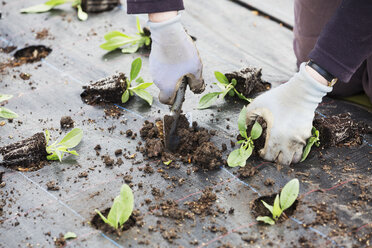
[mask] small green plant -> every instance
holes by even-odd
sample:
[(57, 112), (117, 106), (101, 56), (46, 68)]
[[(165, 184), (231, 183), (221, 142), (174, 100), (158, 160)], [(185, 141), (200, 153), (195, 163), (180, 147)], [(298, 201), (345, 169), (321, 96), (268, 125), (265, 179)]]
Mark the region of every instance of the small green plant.
[(78, 153), (74, 150), (67, 150), (73, 148), (79, 144), (81, 140), (83, 135), (83, 131), (79, 128), (75, 128), (68, 133), (67, 133), (65, 137), (59, 142), (55, 141), (53, 144), (49, 145), (50, 135), (49, 131), (45, 129), (46, 144), (47, 142), (46, 150), (49, 155), (47, 157), (48, 160), (57, 160), (62, 161), (62, 159), (65, 153), (73, 154), (74, 155), (78, 155)]
[(99, 48), (110, 51), (114, 50), (118, 48), (123, 47), (121, 50), (122, 53), (129, 53), (129, 54), (137, 52), (139, 48), (143, 47), (144, 46), (149, 46), (151, 42), (151, 39), (149, 33), (144, 31), (141, 27), (140, 24), (138, 17), (137, 18), (137, 27), (138, 33), (137, 33), (133, 35), (127, 35), (119, 31), (112, 31), (108, 33), (103, 38), (107, 41), (99, 46), (101, 47)]
[(240, 148), (233, 151), (229, 154), (227, 162), (230, 167), (234, 167), (239, 166), (243, 167), (246, 165), (246, 161), (251, 155), (254, 149), (254, 145), (253, 141), (257, 139), (261, 136), (262, 132), (262, 128), (260, 124), (256, 121), (251, 130), (249, 138), (247, 132), (246, 120), (247, 110), (244, 106), (239, 115), (238, 126), (240, 134), (243, 138), (243, 140), (238, 141), (238, 144), (241, 144)]
[(235, 89), (236, 83), (237, 85), (237, 80), (234, 78), (229, 82), (226, 76), (222, 73), (218, 71), (215, 71), (214, 74), (218, 82), (213, 84), (217, 85), (221, 90), (222, 91), (216, 92), (208, 93), (203, 96), (200, 100), (199, 102), (198, 109), (205, 109), (211, 106), (216, 99), (221, 96), (223, 100), (224, 98), (227, 94), (232, 97), (236, 94), (239, 98), (248, 101), (246, 102), (251, 102), (251, 99), (246, 98), (246, 97)]
[(78, 236), (74, 233), (72, 232), (68, 232), (64, 235), (64, 239), (66, 240), (70, 239), (74, 239)]
[(300, 163), (301, 162), (303, 162), (307, 157), (310, 152), (311, 149), (314, 144), (317, 147), (319, 147), (320, 143), (319, 132), (315, 127), (312, 127), (312, 135), (307, 141), (306, 147), (304, 149)]
[[(153, 100), (153, 99), (150, 93), (148, 93), (145, 89), (152, 85), (154, 83), (144, 83), (144, 81), (142, 77), (138, 77), (138, 75), (140, 71), (142, 66), (142, 62), (141, 58), (138, 58), (133, 61), (131, 65), (130, 78), (127, 77), (127, 81), (126, 82), (127, 86), (125, 91), (123, 94), (121, 99), (122, 103), (126, 103), (129, 99), (129, 98), (135, 94), (146, 101), (151, 107)], [(139, 83), (135, 86), (131, 86), (131, 85), (133, 81)]]
[(121, 228), (124, 223), (129, 219), (132, 213), (134, 206), (134, 198), (133, 193), (131, 189), (127, 184), (123, 184), (120, 191), (120, 195), (116, 196), (107, 218), (103, 216), (101, 212), (95, 208), (95, 212), (101, 217), (103, 221), (111, 226), (116, 229)]
[[(18, 114), (4, 107), (0, 107), (0, 118), (13, 119), (18, 117)], [(11, 99), (14, 96), (12, 95), (0, 94), (0, 103), (7, 100)]]
[(82, 10), (81, 4), (81, 0), (50, 0), (46, 2), (45, 3), (36, 5), (26, 8), (20, 10), (21, 13), (42, 13), (47, 12), (51, 10), (55, 7), (66, 3), (71, 3), (71, 7), (76, 7), (78, 12), (77, 12), (79, 20), (83, 21), (87, 20), (88, 16), (88, 14)]
[(274, 225), (275, 223), (279, 218), (285, 210), (292, 206), (292, 205), (296, 200), (298, 196), (299, 192), (299, 183), (298, 179), (292, 179), (284, 186), (280, 194), (276, 196), (273, 206), (270, 205), (263, 201), (262, 202), (267, 209), (271, 212), (272, 216), (272, 218), (268, 216), (259, 216), (255, 219), (258, 221), (261, 221), (271, 225)]

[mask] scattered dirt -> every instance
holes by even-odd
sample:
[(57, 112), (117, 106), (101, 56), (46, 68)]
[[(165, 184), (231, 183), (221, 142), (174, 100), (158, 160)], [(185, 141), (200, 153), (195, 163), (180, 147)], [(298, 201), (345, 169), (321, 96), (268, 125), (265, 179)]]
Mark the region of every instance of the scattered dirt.
[(42, 45), (37, 45), (35, 46), (29, 46), (19, 50), (15, 52), (14, 57), (18, 62), (22, 64), (27, 63), (31, 63), (39, 61), (44, 58), (48, 56), (52, 50), (52, 49)]
[[(128, 220), (124, 223), (121, 229), (117, 230), (116, 230), (112, 227), (104, 222), (98, 214), (94, 215), (91, 221), (91, 224), (97, 229), (101, 230), (105, 233), (111, 233), (116, 234), (119, 236), (121, 236), (123, 232), (124, 232), (135, 226), (138, 220), (142, 220), (142, 216), (139, 216), (139, 211), (134, 210), (132, 214)], [(103, 211), (100, 212), (107, 218), (110, 208), (108, 208)]]
[(212, 188), (211, 187), (207, 187), (203, 192), (201, 196), (197, 201), (185, 202), (185, 205), (187, 205), (190, 211), (196, 214), (197, 215), (205, 216), (209, 215), (213, 215), (216, 213), (215, 212), (212, 207), (216, 201), (217, 197)]
[(24, 72), (20, 73), (20, 75), (19, 75), (21, 79), (25, 80), (29, 80), (31, 77), (31, 75), (27, 73), (22, 73)]
[(256, 168), (249, 164), (248, 163), (245, 167), (241, 167), (238, 169), (239, 177), (242, 178), (246, 178), (251, 177), (258, 173), (258, 170)]
[(107, 11), (109, 11), (113, 9), (120, 4), (120, 0), (82, 0), (81, 5), (82, 3), (82, 8), (85, 12), (92, 13), (97, 13)]
[(67, 129), (72, 128), (74, 127), (74, 123), (73, 119), (69, 116), (63, 116), (62, 118), (61, 116), (60, 124), (61, 128), (65, 128)]
[(47, 189), (53, 191), (58, 191), (60, 188), (55, 181), (50, 181), (46, 183)]
[(31, 137), (26, 139), (0, 148), (0, 153), (3, 157), (3, 160), (0, 164), (4, 166), (13, 168), (18, 166), (20, 170), (24, 169), (31, 170), (40, 169), (44, 164), (47, 155), (45, 147), (46, 147), (46, 142), (44, 134), (41, 132), (35, 134)]
[(323, 202), (315, 206), (308, 206), (316, 213), (316, 217), (314, 221), (310, 224), (309, 223), (310, 226), (323, 225), (327, 224), (328, 225), (332, 224), (336, 225), (338, 222), (338, 218), (336, 212), (333, 210), (328, 210), (327, 204)]
[(45, 28), (44, 29), (40, 30), (42, 31), (36, 32), (36, 39), (42, 40), (46, 39), (49, 35), (49, 30)]
[[(237, 72), (227, 73), (225, 75), (229, 81), (230, 83), (233, 78), (237, 79), (237, 84), (235, 87), (236, 90), (241, 93), (246, 97), (249, 98), (253, 98), (258, 94), (265, 91), (269, 90), (271, 87), (270, 83), (264, 82), (261, 78), (262, 74), (261, 69), (253, 68), (249, 68), (249, 67)], [(237, 99), (237, 96), (233, 96), (236, 97)]]
[(17, 49), (17, 47), (15, 46), (8, 46), (6, 47), (2, 47), (0, 48), (0, 52), (6, 53), (10, 53)]
[[(252, 212), (255, 218), (259, 216), (272, 216), (272, 215), (268, 209), (263, 205), (262, 200), (269, 204), (269, 205), (273, 205), (275, 198), (277, 194), (271, 194), (273, 195), (259, 197), (250, 203), (250, 206), (252, 210)], [(286, 209), (277, 222), (282, 222), (286, 220), (285, 214), (288, 217), (292, 215), (296, 209), (298, 204), (298, 200), (296, 200), (290, 208)]]
[(355, 122), (351, 117), (351, 113), (344, 113), (342, 114), (330, 116), (326, 118), (320, 116), (316, 116), (314, 120), (313, 124), (320, 134), (320, 145), (323, 147), (346, 146), (352, 146), (361, 145), (363, 141), (363, 134), (372, 134), (372, 128), (362, 122)]
[(222, 165), (222, 153), (210, 140), (212, 135), (206, 129), (199, 127), (195, 121), (191, 129), (185, 116), (181, 114), (179, 121), (177, 131), (177, 136), (179, 136), (179, 146), (174, 153), (172, 153), (165, 151), (163, 137), (163, 124), (161, 120), (157, 120), (155, 124), (146, 120), (140, 132), (141, 137), (145, 140), (145, 145), (139, 149), (141, 152), (149, 158), (161, 157), (162, 162), (179, 159), (187, 164), (192, 162), (208, 170), (212, 170), (217, 168)]
[(121, 103), (121, 97), (126, 89), (126, 77), (124, 73), (119, 73), (114, 75), (97, 81), (89, 85), (83, 87), (84, 91), (81, 94), (83, 101), (88, 104), (93, 105), (99, 104), (104, 102), (117, 103)]
[(60, 232), (59, 237), (55, 237), (54, 239), (54, 243), (56, 247), (64, 247), (66, 244), (66, 240), (64, 239), (64, 235), (61, 233)]

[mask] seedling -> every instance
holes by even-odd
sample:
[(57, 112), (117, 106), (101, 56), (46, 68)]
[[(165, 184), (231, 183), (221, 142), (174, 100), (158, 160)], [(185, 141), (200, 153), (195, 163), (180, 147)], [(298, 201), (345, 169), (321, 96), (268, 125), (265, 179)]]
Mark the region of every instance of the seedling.
[(64, 239), (66, 240), (70, 239), (74, 239), (78, 236), (74, 233), (72, 232), (68, 232), (64, 235)]
[[(132, 62), (131, 67), (130, 76), (129, 80), (127, 77), (126, 82), (127, 86), (125, 91), (123, 94), (121, 99), (123, 103), (127, 102), (131, 96), (135, 94), (146, 101), (151, 107), (153, 100), (153, 99), (150, 93), (148, 93), (145, 89), (152, 85), (154, 83), (144, 83), (144, 81), (142, 77), (138, 77), (138, 75), (141, 69), (142, 63), (142, 62), (141, 58), (137, 58)], [(135, 86), (131, 87), (131, 85), (133, 81), (139, 83)]]
[(246, 165), (246, 161), (251, 155), (253, 151), (254, 147), (254, 141), (260, 137), (262, 133), (262, 128), (260, 124), (256, 121), (251, 130), (249, 138), (247, 132), (246, 120), (247, 110), (244, 106), (239, 115), (238, 126), (240, 134), (243, 138), (243, 140), (238, 141), (238, 144), (241, 144), (240, 148), (233, 151), (229, 154), (227, 162), (230, 167), (234, 167), (239, 166), (243, 167)]
[(272, 216), (273, 217), (265, 216), (259, 216), (255, 219), (258, 221), (261, 221), (271, 225), (274, 225), (276, 221), (277, 221), (284, 211), (293, 205), (297, 198), (299, 193), (299, 183), (298, 179), (293, 179), (287, 183), (283, 188), (280, 194), (280, 195), (281, 196), (277, 195), (274, 201), (274, 205), (272, 206), (263, 201), (262, 202), (267, 209), (271, 212)]
[(65, 153), (73, 154), (78, 156), (78, 153), (74, 150), (67, 150), (73, 148), (79, 144), (81, 140), (83, 135), (83, 131), (79, 128), (75, 128), (68, 133), (67, 133), (65, 137), (59, 142), (55, 141), (53, 144), (49, 145), (50, 135), (49, 131), (45, 129), (45, 136), (47, 145), (46, 146), (46, 150), (49, 155), (47, 157), (48, 160), (57, 160), (62, 161), (62, 159)]
[(315, 127), (312, 127), (312, 135), (307, 141), (307, 143), (302, 155), (302, 158), (300, 162), (303, 162), (307, 157), (310, 152), (311, 149), (314, 144), (317, 147), (319, 147), (320, 143), (319, 132)]
[(71, 3), (71, 6), (77, 8), (77, 12), (79, 20), (83, 21), (87, 20), (88, 16), (88, 14), (82, 10), (81, 4), (81, 0), (50, 0), (46, 2), (45, 3), (36, 5), (26, 8), (20, 10), (21, 13), (42, 13), (47, 12), (51, 10), (55, 7), (66, 3)]
[[(18, 114), (6, 108), (2, 107), (0, 107), (0, 118), (13, 119), (18, 117)], [(10, 95), (0, 94), (0, 103), (7, 100), (11, 99), (13, 96), (14, 95)]]
[(149, 32), (146, 32), (141, 28), (140, 23), (138, 17), (137, 18), (137, 27), (138, 33), (137, 33), (133, 35), (127, 35), (119, 31), (112, 31), (108, 33), (103, 38), (107, 41), (99, 46), (105, 50), (111, 51), (116, 49), (122, 47), (121, 52), (124, 53), (129, 53), (129, 54), (137, 52), (139, 48), (143, 47), (144, 46), (149, 46), (151, 42), (151, 40)]
[(95, 210), (105, 223), (109, 224), (111, 226), (116, 229), (121, 228), (124, 223), (128, 220), (132, 213), (134, 206), (134, 198), (133, 193), (131, 189), (127, 184), (123, 184), (120, 191), (120, 195), (116, 196), (107, 218), (103, 216), (99, 210), (95, 209)]
[(165, 165), (169, 165), (172, 161), (173, 160), (170, 160), (163, 162)]
[(227, 94), (232, 97), (236, 94), (239, 98), (251, 103), (251, 99), (246, 98), (246, 97), (235, 89), (236, 83), (237, 85), (237, 80), (234, 78), (229, 82), (226, 76), (222, 73), (218, 71), (215, 71), (214, 74), (218, 82), (213, 84), (217, 85), (221, 90), (222, 91), (216, 92), (208, 93), (203, 96), (200, 100), (199, 102), (198, 109), (205, 109), (211, 106), (215, 100), (221, 96), (223, 100), (224, 98)]

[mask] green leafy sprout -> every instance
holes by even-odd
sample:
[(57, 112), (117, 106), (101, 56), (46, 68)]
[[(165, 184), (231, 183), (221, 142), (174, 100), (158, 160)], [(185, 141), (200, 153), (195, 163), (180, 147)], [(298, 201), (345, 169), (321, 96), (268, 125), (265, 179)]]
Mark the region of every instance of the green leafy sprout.
[(78, 236), (73, 232), (68, 232), (64, 235), (64, 239), (66, 240), (70, 239), (74, 239)]
[[(142, 77), (138, 77), (138, 75), (140, 71), (142, 66), (142, 62), (141, 58), (138, 58), (133, 61), (131, 65), (130, 78), (127, 77), (126, 82), (127, 86), (125, 91), (123, 94), (121, 99), (122, 103), (126, 103), (129, 99), (129, 98), (135, 94), (146, 101), (151, 107), (153, 100), (153, 98), (150, 93), (148, 93), (145, 89), (152, 85), (153, 84), (152, 82), (148, 83), (145, 83)], [(139, 83), (135, 86), (131, 86), (131, 85), (133, 81)]]
[(46, 2), (45, 3), (36, 5), (26, 8), (20, 10), (21, 13), (42, 13), (47, 12), (51, 10), (55, 7), (66, 3), (71, 3), (71, 6), (77, 8), (77, 12), (79, 20), (83, 21), (87, 20), (88, 16), (88, 14), (82, 10), (81, 4), (81, 0), (50, 0)]
[(114, 50), (118, 48), (122, 47), (121, 52), (130, 54), (138, 51), (138, 49), (144, 46), (149, 46), (151, 42), (150, 34), (142, 29), (138, 17), (137, 18), (137, 27), (138, 33), (132, 35), (128, 35), (123, 33), (119, 31), (112, 31), (106, 34), (103, 38), (107, 41), (99, 46), (101, 48), (110, 51)]
[[(0, 118), (13, 119), (18, 117), (18, 114), (4, 107), (0, 107)], [(6, 101), (12, 98), (14, 96), (12, 95), (0, 94), (0, 103), (4, 101)]]
[(80, 128), (75, 128), (68, 133), (67, 133), (65, 137), (59, 142), (55, 141), (53, 144), (49, 145), (50, 135), (49, 131), (45, 129), (45, 136), (47, 145), (46, 146), (46, 150), (49, 155), (47, 157), (48, 160), (57, 160), (62, 161), (63, 157), (65, 153), (73, 154), (78, 156), (78, 153), (74, 150), (68, 150), (72, 148), (73, 148), (79, 144), (83, 136), (83, 132)]
[(107, 218), (103, 216), (101, 212), (95, 208), (95, 212), (101, 217), (104, 222), (116, 229), (121, 228), (124, 223), (129, 219), (132, 213), (134, 206), (134, 198), (133, 193), (131, 189), (127, 184), (123, 184), (120, 191), (120, 195), (119, 195), (115, 198), (112, 206), (107, 217)]
[(314, 144), (317, 147), (319, 147), (320, 143), (319, 132), (315, 127), (312, 127), (312, 135), (307, 141), (307, 143), (302, 155), (302, 157), (300, 162), (303, 162), (307, 157), (310, 152), (311, 149)]
[(273, 206), (270, 205), (263, 201), (262, 202), (267, 209), (271, 212), (272, 216), (273, 217), (265, 216), (259, 216), (255, 219), (258, 221), (261, 221), (267, 224), (274, 225), (275, 223), (279, 218), (285, 210), (292, 206), (292, 205), (296, 200), (298, 196), (299, 192), (299, 183), (298, 179), (292, 179), (284, 186), (280, 194), (280, 196), (276, 195)]
[(246, 97), (235, 89), (236, 83), (237, 85), (237, 81), (234, 77), (230, 82), (224, 74), (218, 71), (215, 71), (214, 74), (218, 82), (213, 84), (217, 85), (221, 90), (222, 91), (216, 92), (208, 93), (203, 96), (200, 100), (198, 105), (198, 109), (205, 109), (210, 107), (216, 100), (218, 98), (221, 96), (223, 100), (224, 98), (227, 94), (232, 97), (236, 94), (239, 98), (251, 103), (251, 99), (246, 98)]
[(243, 167), (246, 165), (246, 161), (251, 155), (253, 151), (254, 147), (254, 141), (260, 137), (262, 133), (262, 128), (260, 124), (256, 121), (251, 130), (250, 135), (248, 138), (246, 120), (247, 110), (244, 106), (239, 115), (238, 122), (238, 126), (240, 134), (243, 138), (243, 140), (238, 141), (238, 144), (241, 144), (240, 148), (235, 150), (230, 153), (228, 157), (227, 162), (230, 167), (234, 167), (239, 166)]

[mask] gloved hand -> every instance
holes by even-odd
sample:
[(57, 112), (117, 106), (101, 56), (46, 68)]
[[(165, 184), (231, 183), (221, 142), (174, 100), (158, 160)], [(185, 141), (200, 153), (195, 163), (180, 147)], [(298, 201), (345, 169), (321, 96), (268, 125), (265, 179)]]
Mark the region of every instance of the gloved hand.
[(289, 165), (291, 162), (296, 163), (300, 161), (306, 141), (311, 135), (312, 123), (315, 113), (316, 108), (326, 94), (333, 89), (318, 82), (309, 75), (305, 67), (305, 63), (301, 63), (299, 72), (294, 75), (288, 82), (259, 96), (248, 105), (247, 110), (247, 124), (249, 124), (259, 116), (263, 117), (267, 124), (267, 134), (264, 148), (259, 151), (260, 156), (264, 159), (270, 161), (275, 161), (284, 165)]
[(204, 91), (205, 86), (202, 77), (202, 64), (197, 50), (190, 36), (185, 31), (180, 21), (181, 16), (179, 13), (177, 16), (164, 22), (158, 23), (149, 22), (148, 25), (150, 28), (152, 41), (151, 54), (150, 52), (149, 62), (150, 72), (153, 78), (154, 82), (160, 90), (159, 97), (159, 101), (164, 104), (173, 104), (177, 91), (181, 82), (182, 82), (183, 76), (187, 76), (190, 89), (195, 93), (200, 93)]

